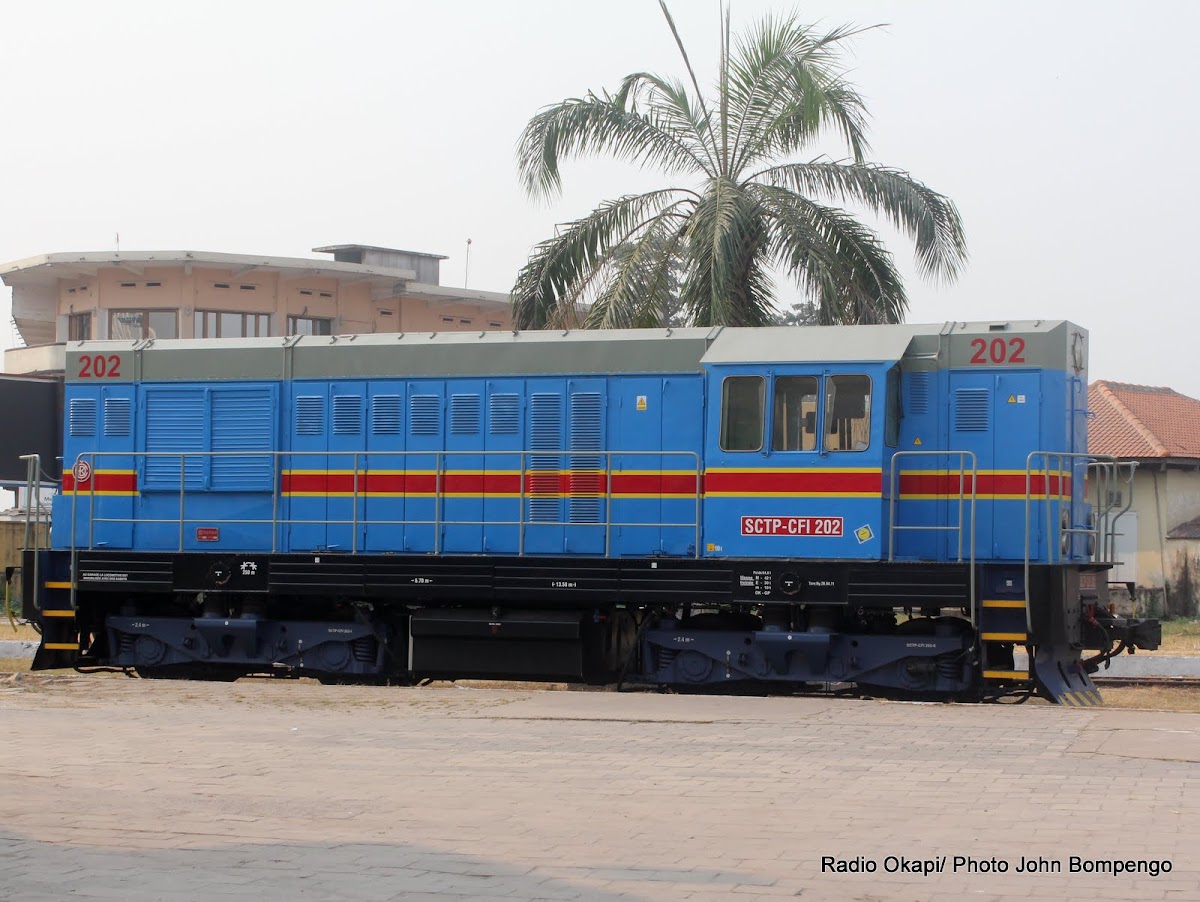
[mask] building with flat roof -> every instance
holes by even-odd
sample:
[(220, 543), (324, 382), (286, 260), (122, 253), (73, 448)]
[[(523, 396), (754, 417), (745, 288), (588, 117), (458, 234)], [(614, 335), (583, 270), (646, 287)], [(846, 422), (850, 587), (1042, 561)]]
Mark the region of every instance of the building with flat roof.
[(54, 373), (63, 371), (65, 342), (86, 339), (210, 338), (390, 332), (499, 330), (512, 328), (509, 298), (505, 293), (441, 286), (440, 276), (441, 255), (355, 244), (314, 247), (313, 252), (332, 255), (332, 259), (277, 257), (191, 251), (153, 251), (53, 253), (0, 265), (0, 281), (12, 288), (12, 318), (23, 346), (5, 351), (6, 373)]

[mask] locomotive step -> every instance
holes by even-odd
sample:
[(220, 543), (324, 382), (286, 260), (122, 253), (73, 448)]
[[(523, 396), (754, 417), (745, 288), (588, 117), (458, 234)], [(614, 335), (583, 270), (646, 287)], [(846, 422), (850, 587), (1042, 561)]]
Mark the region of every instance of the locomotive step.
[(1024, 632), (982, 632), (980, 636), (983, 641), (985, 641), (1024, 643), (1028, 641), (1028, 635)]
[(1021, 680), (1028, 680), (1030, 675), (1028, 671), (1007, 670), (984, 670), (983, 675), (984, 679), (991, 680), (1002, 680), (1006, 681)]
[(1026, 601), (1022, 599), (986, 599), (981, 602), (983, 608), (1011, 608), (1024, 609), (1026, 606)]

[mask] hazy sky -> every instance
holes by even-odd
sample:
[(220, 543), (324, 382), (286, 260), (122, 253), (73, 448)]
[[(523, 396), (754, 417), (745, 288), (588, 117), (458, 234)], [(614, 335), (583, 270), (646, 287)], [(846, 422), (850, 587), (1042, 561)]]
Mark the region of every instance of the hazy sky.
[[(112, 250), (119, 231), (122, 250), (181, 249), (301, 256), (317, 245), (356, 242), (444, 253), (443, 284), (463, 285), (466, 241), (472, 239), (469, 286), (506, 292), (533, 244), (603, 199), (657, 185), (656, 174), (585, 161), (565, 170), (566, 192), (551, 206), (529, 203), (517, 185), (513, 146), (527, 118), (545, 104), (616, 85), (631, 70), (683, 75), (675, 47), (654, 0), (459, 0), (455, 2), (41, 2), (0, 6), (0, 261), (60, 251)], [(911, 320), (1069, 318), (1092, 331), (1091, 377), (1166, 385), (1200, 398), (1196, 295), (1186, 264), (1195, 250), (1200, 188), (1186, 165), (1200, 132), (1193, 92), (1200, 81), (1200, 59), (1192, 47), (1200, 20), (1200, 4), (1088, 2), (776, 2), (733, 0), (734, 29), (775, 9), (832, 25), (889, 23), (853, 42), (852, 75), (872, 110), (873, 160), (902, 168), (955, 200), (965, 220), (972, 263), (954, 286), (929, 285), (910, 275)], [(712, 73), (717, 49), (717, 0), (673, 0), (672, 7), (697, 68)], [(890, 246), (911, 274), (911, 247), (897, 236)], [(9, 297), (3, 289), (0, 313), (7, 325)]]

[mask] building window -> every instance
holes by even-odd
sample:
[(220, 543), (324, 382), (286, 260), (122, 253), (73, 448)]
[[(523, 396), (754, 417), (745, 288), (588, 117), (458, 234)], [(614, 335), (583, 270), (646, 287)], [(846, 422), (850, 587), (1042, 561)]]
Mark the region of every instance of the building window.
[(759, 376), (731, 376), (723, 381), (720, 439), (721, 449), (727, 451), (756, 451), (762, 448), (764, 417), (765, 380)]
[(290, 316), (288, 320), (288, 335), (332, 335), (332, 320), (327, 318), (302, 317)]
[(204, 310), (196, 310), (194, 316), (194, 335), (198, 338), (264, 337), (269, 336), (269, 315), (265, 313), (246, 313)]
[(114, 310), (110, 312), (109, 329), (109, 338), (115, 340), (132, 340), (148, 338), (176, 338), (178, 334), (177, 315), (175, 310)]
[(775, 379), (772, 449), (776, 451), (814, 451), (817, 446), (816, 436), (817, 430), (816, 423), (819, 392), (818, 379), (814, 376), (782, 376)]
[(88, 340), (92, 338), (91, 329), (92, 318), (91, 313), (74, 313), (69, 315), (68, 322), (68, 341), (77, 341)]
[(871, 379), (865, 375), (834, 375), (827, 379), (826, 408), (826, 428), (825, 449), (831, 451), (859, 451), (868, 449), (870, 441)]

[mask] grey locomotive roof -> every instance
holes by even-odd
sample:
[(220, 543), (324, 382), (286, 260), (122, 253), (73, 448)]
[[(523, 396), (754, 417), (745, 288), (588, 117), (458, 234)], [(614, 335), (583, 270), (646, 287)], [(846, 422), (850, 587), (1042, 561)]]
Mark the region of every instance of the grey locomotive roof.
[(70, 343), (66, 350), (68, 379), (79, 373), (79, 356), (117, 353), (133, 359), (121, 369), (121, 379), (172, 380), (458, 376), (696, 372), (711, 341), (720, 329), (571, 331), (404, 333), (278, 338), (208, 339)]
[(641, 330), (405, 333), (259, 338), (74, 342), (67, 346), (67, 373), (70, 380), (80, 371), (80, 355), (121, 354), (121, 379), (178, 380), (456, 376), (698, 372), (703, 366), (748, 363), (894, 362), (908, 355), (956, 366), (971, 350), (971, 338), (1019, 332), (1030, 347), (1029, 364), (1058, 365), (1066, 358), (1066, 330), (1087, 333), (1061, 321), (802, 327), (645, 329)]
[(765, 363), (822, 361), (835, 362), (898, 361), (904, 356), (915, 334), (938, 334), (941, 325), (882, 325), (743, 328), (725, 329), (703, 358), (703, 363)]

